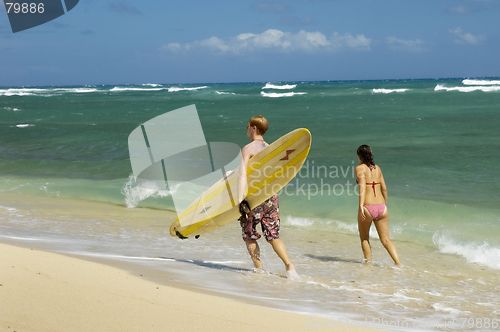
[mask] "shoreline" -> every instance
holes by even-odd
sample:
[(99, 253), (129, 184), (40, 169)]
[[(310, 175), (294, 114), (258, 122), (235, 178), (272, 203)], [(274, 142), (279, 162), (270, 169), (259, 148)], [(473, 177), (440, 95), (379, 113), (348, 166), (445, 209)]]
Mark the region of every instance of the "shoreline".
[[(466, 263), (465, 259), (457, 255), (443, 254), (434, 246), (427, 246), (417, 242), (395, 242), (399, 250), (405, 257), (403, 270), (395, 267), (377, 238), (372, 237), (374, 264), (361, 264), (358, 238), (352, 232), (330, 231), (326, 228), (303, 226), (285, 227), (282, 237), (302, 279), (298, 284), (285, 279), (282, 274), (283, 266), (269, 245), (262, 243), (261, 252), (268, 274), (252, 273), (248, 255), (238, 234), (241, 230), (236, 222), (198, 239), (182, 241), (171, 237), (165, 225), (170, 222), (166, 212), (144, 208), (133, 209), (101, 203), (58, 198), (23, 199), (21, 195), (8, 195), (0, 192), (1, 244), (47, 252), (77, 261), (114, 267), (131, 278), (152, 284), (160, 289), (164, 286), (193, 293), (262, 309), (260, 313), (250, 313), (256, 319), (263, 315), (267, 316), (274, 309), (303, 317), (293, 324), (293, 330), (332, 330), (335, 326), (346, 329), (346, 321), (365, 331), (369, 328), (389, 330), (433, 331), (447, 323), (484, 315), (489, 320), (499, 302), (492, 291), (498, 284), (498, 271)], [(63, 285), (78, 285), (71, 291), (80, 295), (85, 288), (79, 280), (84, 272), (51, 286), (54, 294), (65, 293)], [(21, 261), (2, 251), (0, 262), (10, 260), (6, 268), (0, 267), (0, 284), (7, 285), (2, 274)], [(151, 311), (161, 311), (161, 317), (177, 309), (176, 304), (160, 304), (153, 298), (146, 298), (147, 302), (156, 305)], [(8, 306), (20, 297), (14, 292), (4, 298), (5, 288), (0, 285), (0, 305)], [(31, 320), (35, 322), (59, 314), (58, 310), (48, 310), (34, 318), (30, 316), (16, 321)], [(131, 309), (121, 310), (117, 306), (109, 318), (136, 311), (135, 304), (131, 304)], [(58, 275), (67, 273), (58, 266), (74, 266), (63, 259), (52, 268)], [(115, 306), (116, 299), (128, 298), (128, 288), (123, 288), (110, 303)], [(84, 307), (84, 314), (95, 320), (108, 320)], [(48, 302), (38, 302), (39, 307), (57, 307), (49, 295)], [(14, 314), (18, 315), (30, 310), (26, 303)], [(18, 285), (25, 300), (30, 298), (22, 285)], [(73, 307), (79, 299), (70, 298), (64, 301)], [(38, 262), (24, 264), (31, 272)], [(102, 277), (115, 284), (116, 275)], [(207, 300), (210, 306), (218, 306), (218, 301)], [(99, 280), (101, 290), (107, 290), (107, 285)], [(101, 294), (93, 290), (94, 299), (99, 299)], [(178, 296), (176, 302), (184, 303), (184, 296)], [(199, 312), (188, 311), (197, 317), (202, 317)], [(144, 295), (140, 294), (135, 298), (144, 300)], [(196, 306), (205, 300), (194, 300)], [(262, 325), (253, 330), (266, 330)], [(163, 297), (170, 297), (170, 292), (166, 291)], [(463, 287), (456, 287), (459, 279)], [(3, 326), (0, 319), (0, 331), (4, 331)], [(19, 332), (24, 329), (6, 329)], [(280, 316), (277, 320), (290, 320)], [(239, 318), (233, 318), (237, 322), (244, 322)], [(50, 269), (44, 275), (53, 274)], [(114, 308), (106, 308), (104, 314)], [(232, 329), (242, 330), (238, 325)]]
[(70, 256), (0, 243), (2, 255), (0, 271), (0, 305), (3, 309), (0, 318), (0, 329), (7, 331), (94, 331), (98, 330), (115, 331), (199, 331), (236, 331), (305, 331), (317, 327), (322, 322), (330, 322), (329, 330), (342, 330), (346, 328), (355, 331), (378, 331), (367, 327), (334, 327), (333, 320), (257, 306), (209, 294), (203, 291), (182, 289), (177, 285), (168, 286), (134, 275), (128, 271), (111, 266)]

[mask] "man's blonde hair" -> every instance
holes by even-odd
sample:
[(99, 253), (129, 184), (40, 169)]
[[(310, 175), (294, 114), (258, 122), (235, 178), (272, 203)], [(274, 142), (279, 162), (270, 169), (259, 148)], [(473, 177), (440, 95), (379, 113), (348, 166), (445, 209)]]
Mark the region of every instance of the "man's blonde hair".
[(258, 132), (258, 134), (263, 135), (265, 134), (268, 129), (268, 122), (263, 116), (257, 115), (258, 116), (254, 116), (249, 120), (249, 124), (252, 128), (254, 126), (257, 128)]

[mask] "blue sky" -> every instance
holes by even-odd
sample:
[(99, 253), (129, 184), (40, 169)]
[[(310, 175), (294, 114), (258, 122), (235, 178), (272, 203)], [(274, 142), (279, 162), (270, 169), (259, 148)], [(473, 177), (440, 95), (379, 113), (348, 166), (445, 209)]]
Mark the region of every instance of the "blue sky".
[(500, 0), (310, 0), (268, 1), (190, 0), (178, 1), (80, 0), (79, 4), (68, 13), (46, 24), (14, 34), (11, 30), (5, 8), (0, 5), (0, 86), (133, 84), (152, 83), (190, 83), (348, 80), (466, 77), (500, 77)]

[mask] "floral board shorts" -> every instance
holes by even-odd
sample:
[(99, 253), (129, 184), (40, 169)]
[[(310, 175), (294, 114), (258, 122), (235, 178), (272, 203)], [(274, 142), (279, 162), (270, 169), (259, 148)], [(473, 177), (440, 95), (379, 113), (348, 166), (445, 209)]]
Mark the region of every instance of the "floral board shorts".
[(256, 227), (260, 222), (262, 231), (267, 241), (270, 241), (279, 238), (280, 223), (279, 214), (279, 203), (278, 196), (274, 195), (260, 205), (251, 210), (247, 218), (240, 218), (240, 224), (242, 228), (242, 232), (243, 240), (248, 241), (257, 240), (262, 236), (256, 231)]

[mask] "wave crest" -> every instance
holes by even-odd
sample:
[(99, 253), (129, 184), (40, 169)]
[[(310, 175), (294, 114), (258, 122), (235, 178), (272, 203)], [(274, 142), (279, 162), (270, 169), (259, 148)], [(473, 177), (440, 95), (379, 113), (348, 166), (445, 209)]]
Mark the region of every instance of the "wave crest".
[(485, 92), (500, 91), (500, 86), (475, 86), (455, 87), (446, 87), (438, 84), (434, 89), (434, 91), (453, 91), (466, 92), (481, 91)]
[(397, 89), (390, 89), (380, 88), (378, 89), (374, 89), (373, 88), (372, 93), (381, 93), (385, 94), (394, 93), (392, 92), (401, 93), (409, 90), (411, 89), (403, 89), (405, 88)]
[(110, 91), (114, 92), (121, 91), (160, 91), (165, 89), (163, 88), (146, 88), (128, 87), (115, 87), (110, 90)]
[(498, 85), (500, 84), (500, 80), (481, 80), (469, 79), (465, 79), (461, 82), (465, 85)]
[(184, 88), (180, 87), (172, 87), (168, 88), (168, 92), (188, 91), (193, 91), (208, 88), (208, 86), (201, 86), (199, 87), (188, 87)]
[(85, 87), (86, 88), (52, 88), (48, 89), (42, 88), (18, 88), (0, 89), (0, 96), (32, 96), (34, 95), (39, 96), (43, 96), (47, 97), (52, 96), (55, 94), (68, 93), (84, 93), (95, 92), (99, 91), (98, 89)]
[(458, 241), (445, 235), (439, 235), (437, 232), (433, 237), (433, 241), (439, 248), (440, 252), (448, 254), (455, 254), (464, 257), (468, 263), (477, 263), (500, 271), (500, 248), (493, 246), (486, 242), (480, 243), (471, 242), (467, 243), (461, 243)]
[(283, 85), (275, 85), (270, 83), (266, 83), (266, 85), (261, 89), (282, 89), (284, 90), (293, 89), (298, 85), (296, 84), (289, 85), (291, 84)]
[(276, 98), (285, 97), (292, 97), (296, 95), (304, 95), (308, 93), (304, 92), (295, 92), (277, 93), (268, 93), (261, 91), (261, 95), (264, 97)]
[(178, 187), (174, 187), (170, 190), (163, 190), (156, 188), (152, 187), (148, 188), (141, 187), (136, 184), (133, 174), (131, 174), (128, 180), (122, 188), (121, 192), (125, 197), (125, 202), (128, 208), (133, 208), (137, 207), (140, 202), (150, 197), (166, 197), (171, 195), (175, 193)]

